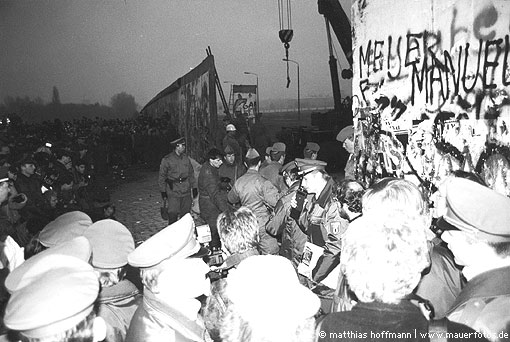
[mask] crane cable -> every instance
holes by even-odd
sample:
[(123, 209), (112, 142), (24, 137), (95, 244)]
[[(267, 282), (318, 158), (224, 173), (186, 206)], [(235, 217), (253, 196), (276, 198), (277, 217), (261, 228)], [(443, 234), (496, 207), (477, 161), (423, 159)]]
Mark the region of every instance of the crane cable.
[(280, 25), (279, 36), (281, 41), (284, 45), (285, 49), (287, 78), (287, 88), (289, 88), (291, 80), (289, 75), (289, 54), (290, 42), (293, 36), (292, 23), (291, 0), (278, 0), (279, 24)]

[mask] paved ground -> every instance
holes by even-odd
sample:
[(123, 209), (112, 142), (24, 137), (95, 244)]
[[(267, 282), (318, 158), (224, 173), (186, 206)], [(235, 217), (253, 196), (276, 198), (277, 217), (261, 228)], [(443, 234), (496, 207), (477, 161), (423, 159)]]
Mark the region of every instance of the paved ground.
[(134, 238), (137, 243), (145, 240), (163, 228), (167, 226), (167, 222), (163, 220), (160, 215), (161, 198), (157, 183), (158, 172), (135, 166), (127, 170), (125, 181), (118, 181), (111, 190), (111, 198), (112, 202), (116, 207), (116, 216), (117, 220), (124, 224), (132, 233)]

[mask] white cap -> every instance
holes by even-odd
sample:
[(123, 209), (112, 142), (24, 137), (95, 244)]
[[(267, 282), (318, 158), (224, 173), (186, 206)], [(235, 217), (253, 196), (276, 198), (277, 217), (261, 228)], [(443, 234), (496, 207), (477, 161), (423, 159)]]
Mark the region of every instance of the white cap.
[(232, 131), (236, 131), (236, 127), (232, 124), (229, 124), (226, 126), (226, 130), (227, 132)]
[(128, 261), (131, 266), (147, 268), (157, 265), (164, 260), (172, 258), (187, 258), (201, 251), (201, 247), (195, 236), (195, 225), (193, 219), (189, 213), (178, 221), (165, 228), (154, 235), (139, 246), (132, 252), (128, 256)]

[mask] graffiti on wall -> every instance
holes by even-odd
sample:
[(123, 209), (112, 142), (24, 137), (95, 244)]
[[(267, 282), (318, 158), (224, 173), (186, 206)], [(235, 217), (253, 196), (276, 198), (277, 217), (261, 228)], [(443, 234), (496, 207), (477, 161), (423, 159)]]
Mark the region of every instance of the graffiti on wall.
[[(422, 112), (434, 114), (440, 112), (444, 107), (453, 104), (458, 105), (460, 110), (473, 111), (477, 118), (483, 118), (484, 112), (481, 106), (483, 101), (499, 96), (510, 84), (510, 71), (509, 60), (510, 42), (507, 18), (497, 11), (493, 5), (488, 5), (473, 16), (472, 23), (461, 26), (458, 19), (459, 5), (455, 4), (450, 9), (450, 25), (442, 30), (409, 30), (403, 34), (389, 34), (383, 39), (369, 39), (362, 42), (356, 48), (358, 67), (355, 83), (359, 96), (366, 105), (371, 106), (383, 105), (388, 108), (386, 98), (391, 99), (395, 97), (404, 105), (419, 106)], [(398, 120), (402, 115), (391, 113), (392, 120)], [(400, 91), (392, 91), (396, 87)]]
[[(404, 163), (392, 161), (388, 146), (398, 146), (394, 134), (406, 134), (403, 140), (408, 167), (416, 170), (422, 181), (432, 184), (438, 182), (453, 170), (476, 170), (484, 175), (487, 183), (499, 188), (501, 192), (510, 195), (510, 182), (500, 181), (510, 177), (510, 55), (510, 7), (505, 0), (433, 0), (417, 2), (402, 0), (390, 0), (383, 3), (373, 0), (358, 0), (353, 3), (354, 43), (353, 113), (357, 128), (360, 176), (371, 179), (390, 170), (397, 176), (406, 172)], [(503, 167), (501, 160), (507, 160)]]
[(180, 135), (186, 138), (187, 143), (188, 153), (194, 158), (199, 161), (203, 161), (208, 149), (215, 145), (217, 138), (217, 125), (215, 75), (214, 57), (211, 55), (205, 59), (196, 67), (185, 75), (178, 79), (158, 94), (143, 108), (141, 112), (146, 115), (154, 116), (169, 115), (172, 123), (177, 129)]

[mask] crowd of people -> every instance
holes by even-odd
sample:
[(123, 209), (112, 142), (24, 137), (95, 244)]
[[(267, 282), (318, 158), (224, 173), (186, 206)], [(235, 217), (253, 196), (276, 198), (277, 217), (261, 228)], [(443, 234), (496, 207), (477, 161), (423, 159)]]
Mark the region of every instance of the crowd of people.
[(134, 164), (143, 164), (152, 169), (157, 169), (162, 156), (168, 152), (168, 139), (176, 135), (175, 129), (167, 117), (155, 119), (141, 116), (130, 120), (106, 120), (85, 118), (71, 122), (56, 121), (29, 124), (15, 119), (4, 118), (0, 125), (0, 178), (9, 178), (9, 192), (8, 205), (4, 204), (0, 209), (2, 233), (10, 234), (20, 246), (24, 247), (46, 224), (65, 212), (79, 210), (87, 213), (94, 220), (113, 217), (115, 209), (110, 202), (107, 188), (112, 179), (125, 179), (125, 168)]
[[(94, 219), (79, 207), (59, 213), (35, 233), (23, 252), (15, 240), (16, 227), (4, 232), (2, 261), (5, 287), (4, 339), (14, 341), (149, 341), (302, 342), (343, 340), (468, 341), (506, 341), (510, 336), (510, 199), (486, 187), (477, 175), (464, 172), (454, 172), (431, 198), (427, 198), (418, 184), (399, 178), (383, 178), (368, 187), (349, 177), (337, 182), (326, 170), (327, 163), (316, 159), (321, 146), (313, 142), (306, 143), (301, 157), (288, 161), (286, 143), (277, 142), (259, 152), (229, 132), (222, 145), (210, 149), (201, 166), (187, 156), (185, 139), (177, 137), (171, 142), (171, 152), (161, 159), (158, 182), (168, 226), (136, 247), (128, 228), (110, 217)], [(10, 208), (16, 183), (0, 177), (0, 200)], [(55, 152), (55, 161), (62, 164), (59, 176), (73, 159), (68, 154)], [(34, 168), (31, 159), (23, 159), (23, 175)], [(352, 133), (343, 131), (344, 146)], [(235, 132), (235, 125), (228, 124), (225, 131)], [(203, 234), (204, 223), (210, 234)]]

